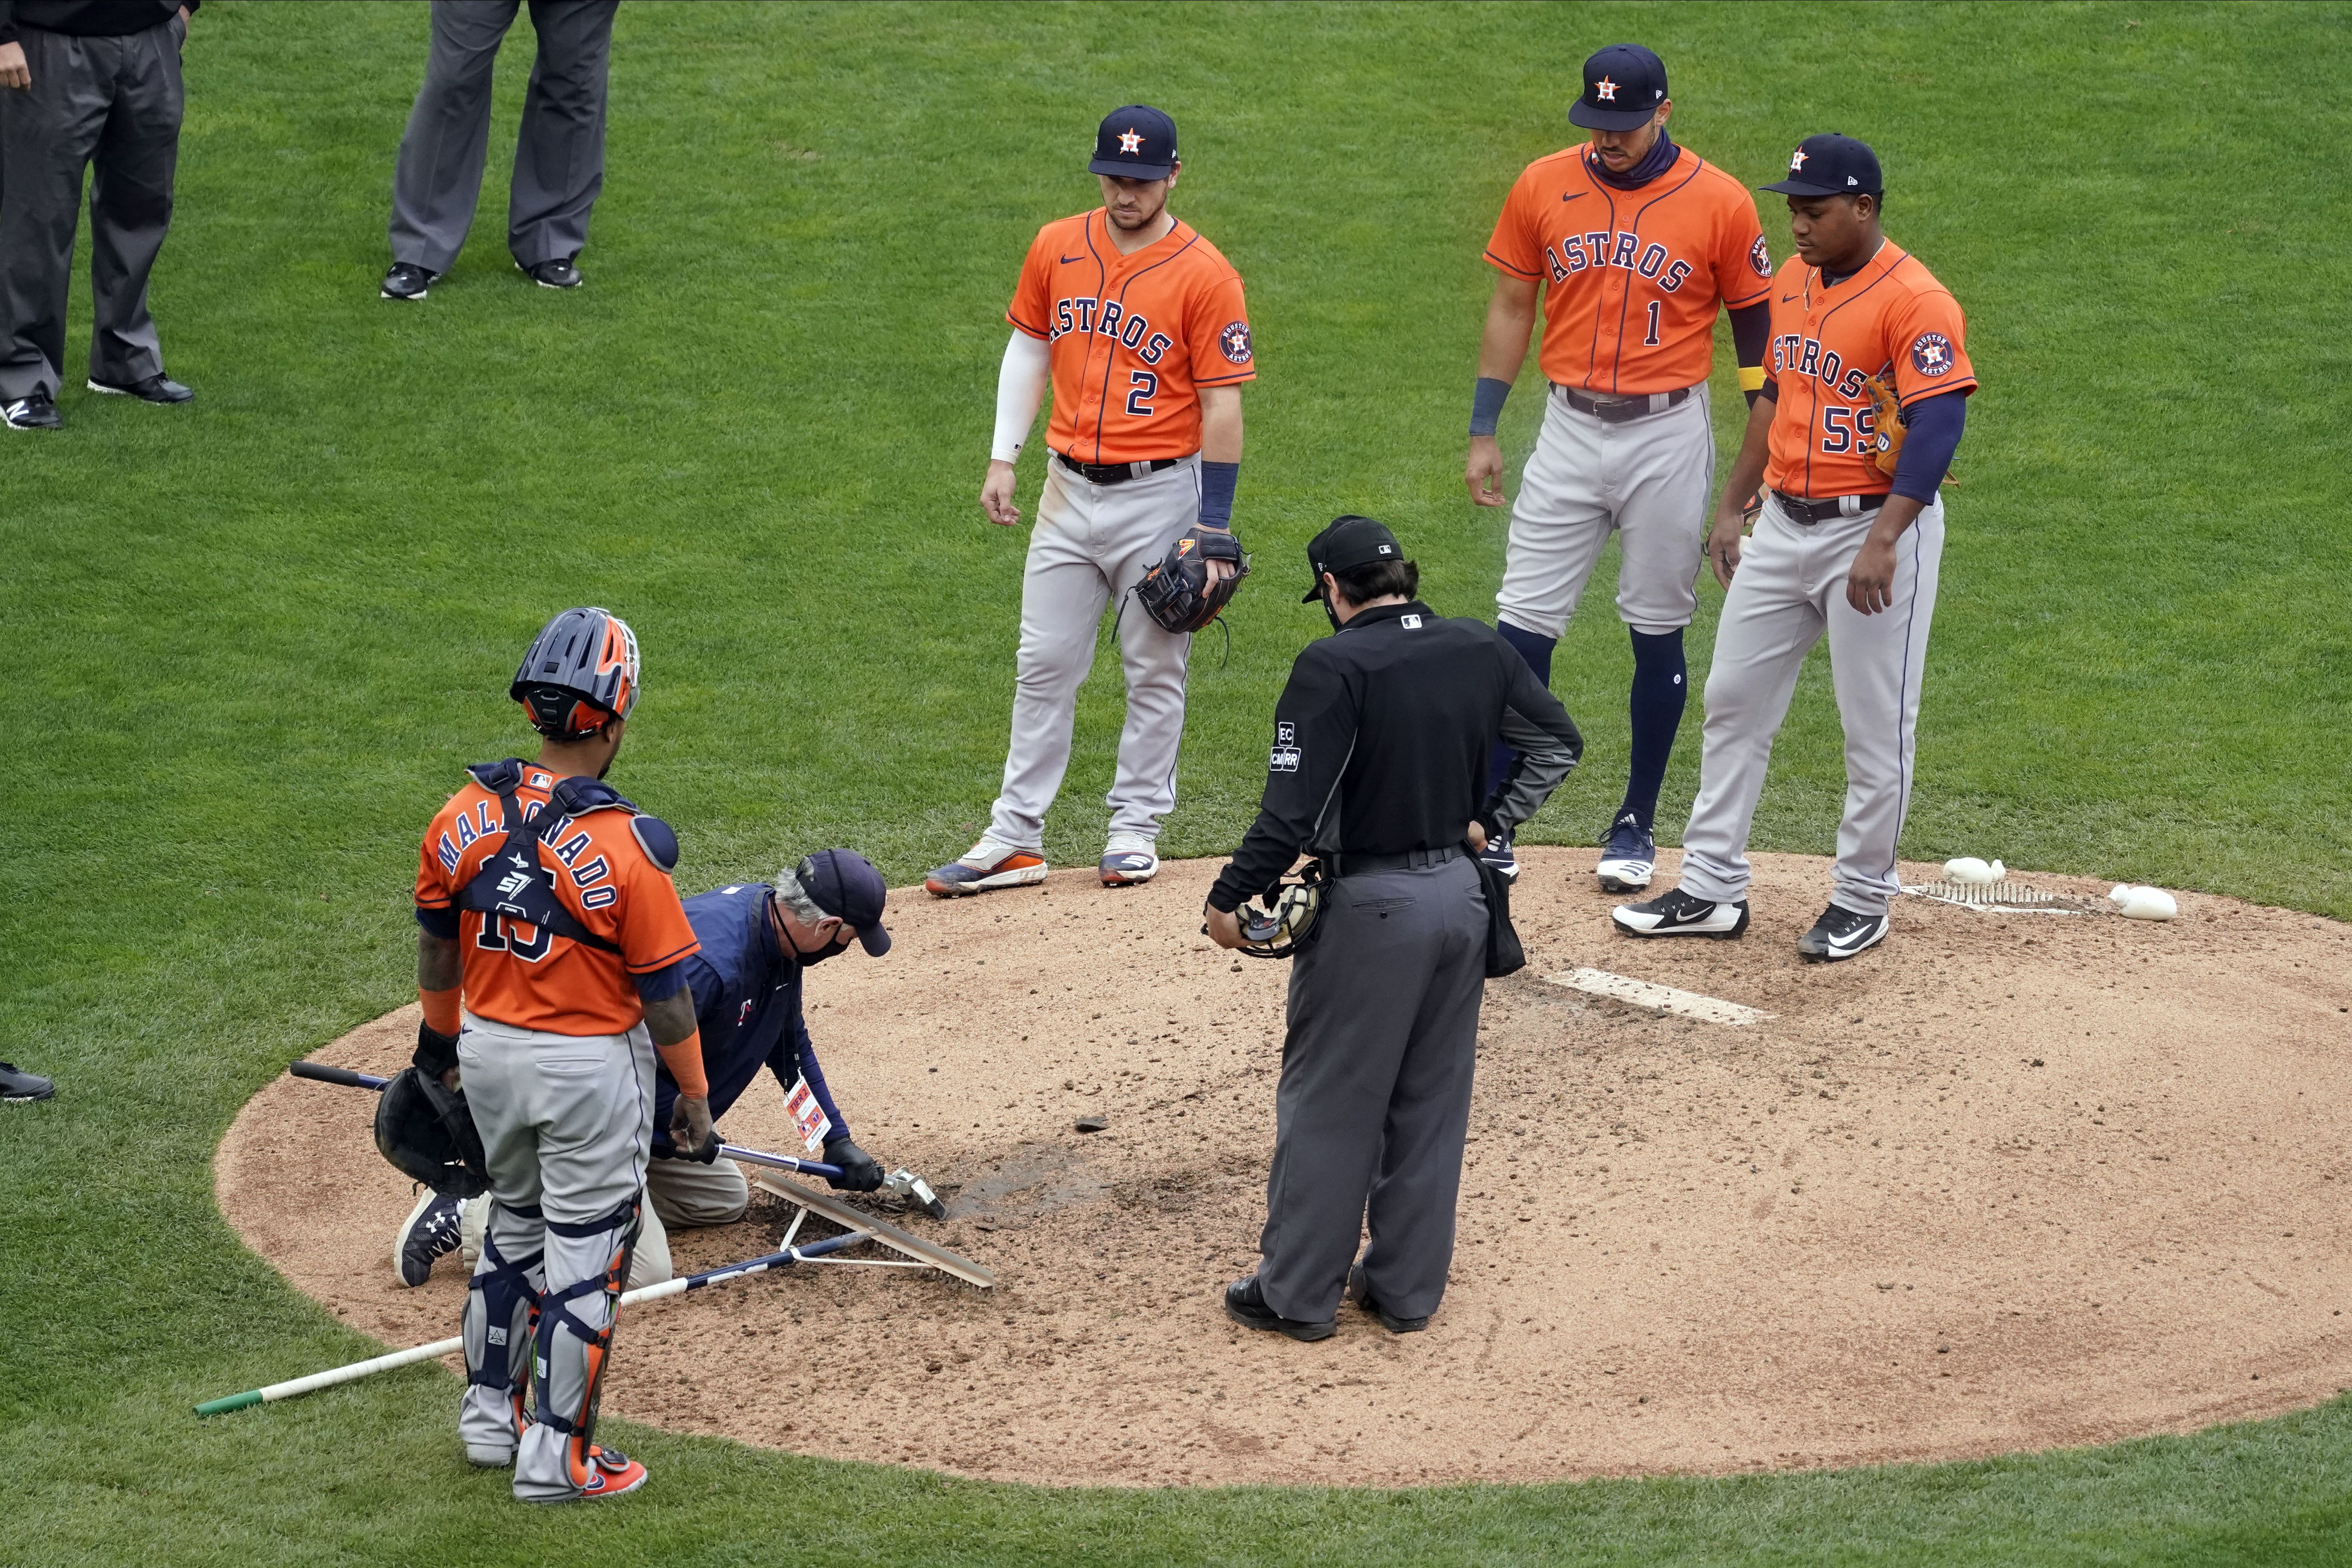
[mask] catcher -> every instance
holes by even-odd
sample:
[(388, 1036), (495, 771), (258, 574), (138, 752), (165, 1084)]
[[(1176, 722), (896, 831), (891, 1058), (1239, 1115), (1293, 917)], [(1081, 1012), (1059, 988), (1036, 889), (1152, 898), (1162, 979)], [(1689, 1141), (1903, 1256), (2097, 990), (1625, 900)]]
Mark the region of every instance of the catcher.
[(1076, 691), (1091, 668), (1103, 612), (1153, 577), (1141, 597), (1149, 612), (1118, 619), (1127, 704), (1099, 878), (1108, 887), (1139, 884), (1156, 873), (1160, 821), (1173, 806), (1191, 632), (1213, 620), (1237, 586), (1244, 565), (1230, 528), (1244, 434), (1240, 387), (1256, 374), (1241, 279), (1217, 249), (1167, 209), (1181, 173), (1174, 123), (1160, 110), (1139, 105), (1119, 108), (1100, 123), (1091, 164), (1104, 204), (1044, 225), (1029, 250), (1007, 317), (1012, 328), (1000, 371), (994, 444), (979, 502), (992, 523), (1018, 524), (1014, 464), (1052, 382), (1048, 469), (1024, 569), (1010, 747), (988, 829), (966, 853), (930, 873), (927, 890), (944, 898), (1034, 883), (1046, 877), (1043, 822), (1068, 767)]

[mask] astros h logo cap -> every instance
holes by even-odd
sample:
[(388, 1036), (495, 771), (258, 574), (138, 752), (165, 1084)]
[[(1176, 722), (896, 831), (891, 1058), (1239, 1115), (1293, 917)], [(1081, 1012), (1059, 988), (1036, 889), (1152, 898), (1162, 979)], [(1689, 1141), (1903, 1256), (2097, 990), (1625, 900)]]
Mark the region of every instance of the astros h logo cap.
[(1150, 181), (1168, 178), (1178, 157), (1176, 129), (1171, 117), (1149, 106), (1129, 104), (1114, 110), (1100, 122), (1089, 171), (1093, 173)]
[(1667, 98), (1667, 77), (1660, 57), (1640, 45), (1624, 44), (1607, 47), (1590, 57), (1583, 66), (1583, 94), (1570, 107), (1569, 119), (1574, 126), (1608, 131), (1632, 131), (1648, 122), (1659, 104)]
[(1790, 155), (1787, 176), (1780, 182), (1761, 186), (1761, 190), (1800, 196), (1872, 193), (1884, 194), (1880, 166), (1873, 150), (1861, 141), (1835, 133), (1821, 133), (1806, 138)]

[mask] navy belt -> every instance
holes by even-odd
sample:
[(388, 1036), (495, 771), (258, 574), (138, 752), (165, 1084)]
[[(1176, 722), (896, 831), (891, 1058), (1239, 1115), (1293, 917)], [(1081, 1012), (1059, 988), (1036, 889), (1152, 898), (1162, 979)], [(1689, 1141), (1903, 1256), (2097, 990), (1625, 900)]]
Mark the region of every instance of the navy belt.
[(1686, 388), (1667, 392), (1612, 399), (1596, 399), (1554, 382), (1556, 388), (1573, 409), (1609, 423), (1620, 423), (1665, 411), (1688, 400), (1691, 391)]
[(1335, 878), (1407, 869), (1419, 869), (1444, 864), (1470, 853), (1465, 846), (1457, 845), (1433, 849), (1415, 850), (1386, 854), (1346, 854), (1325, 856), (1322, 861), (1328, 874)]
[(1098, 465), (1080, 463), (1063, 454), (1055, 453), (1055, 457), (1064, 467), (1097, 486), (1112, 486), (1145, 476), (1175, 466), (1186, 459), (1177, 458), (1143, 461), (1127, 464)]
[(1802, 524), (1812, 525), (1839, 517), (1858, 516), (1876, 509), (1887, 500), (1889, 492), (1806, 500), (1776, 490), (1771, 493), (1780, 509), (1793, 520)]

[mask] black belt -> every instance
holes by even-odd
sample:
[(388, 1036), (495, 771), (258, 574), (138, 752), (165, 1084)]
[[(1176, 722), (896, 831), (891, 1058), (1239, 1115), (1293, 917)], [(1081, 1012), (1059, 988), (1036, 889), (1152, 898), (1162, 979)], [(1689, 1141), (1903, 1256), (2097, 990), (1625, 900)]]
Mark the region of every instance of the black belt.
[(1328, 875), (1335, 878), (1407, 869), (1419, 869), (1441, 865), (1470, 853), (1465, 846), (1457, 845), (1434, 849), (1416, 850), (1387, 854), (1349, 854), (1323, 856), (1322, 862)]
[(1055, 453), (1055, 457), (1064, 467), (1097, 486), (1111, 486), (1120, 484), (1172, 467), (1186, 460), (1181, 458), (1153, 460), (1126, 464), (1097, 465), (1080, 463), (1063, 454)]
[(1689, 400), (1690, 389), (1619, 399), (1594, 399), (1565, 386), (1555, 384), (1556, 388), (1573, 409), (1609, 423), (1619, 423), (1664, 411)]
[(1806, 500), (1775, 490), (1771, 493), (1780, 509), (1795, 522), (1811, 525), (1844, 516), (1857, 516), (1875, 509), (1885, 502), (1889, 492)]

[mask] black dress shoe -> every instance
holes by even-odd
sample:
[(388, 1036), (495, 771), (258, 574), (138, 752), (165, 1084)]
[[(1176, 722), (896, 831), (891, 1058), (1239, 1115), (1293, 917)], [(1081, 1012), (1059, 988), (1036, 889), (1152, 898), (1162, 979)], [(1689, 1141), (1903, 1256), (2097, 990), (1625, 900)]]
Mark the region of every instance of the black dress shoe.
[(1409, 1318), (1394, 1316), (1381, 1308), (1368, 1291), (1363, 1267), (1360, 1263), (1350, 1268), (1347, 1292), (1361, 1309), (1375, 1315), (1385, 1328), (1393, 1335), (1425, 1331), (1430, 1321), (1429, 1315)]
[(176, 404), (190, 401), (194, 396), (191, 389), (158, 373), (131, 382), (124, 383), (106, 383), (92, 378), (86, 382), (89, 391), (111, 395), (127, 395), (152, 404)]
[(53, 1097), (55, 1091), (53, 1082), (47, 1078), (19, 1071), (13, 1063), (0, 1062), (0, 1102), (21, 1103), (42, 1101)]
[(430, 284), (441, 275), (415, 264), (395, 263), (386, 273), (380, 288), (380, 298), (399, 300), (419, 300), (426, 298)]
[(567, 289), (579, 287), (583, 280), (572, 258), (558, 258), (526, 267), (517, 266), (542, 287)]
[(0, 407), (0, 421), (12, 430), (51, 430), (62, 427), (61, 418), (52, 400), (47, 394), (37, 394), (10, 402)]
[(1224, 1293), (1224, 1308), (1229, 1317), (1244, 1327), (1276, 1332), (1299, 1342), (1317, 1342), (1336, 1333), (1336, 1321), (1312, 1322), (1287, 1319), (1279, 1315), (1265, 1302), (1258, 1277), (1254, 1274), (1230, 1284)]

